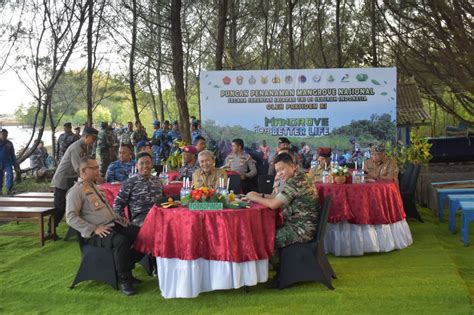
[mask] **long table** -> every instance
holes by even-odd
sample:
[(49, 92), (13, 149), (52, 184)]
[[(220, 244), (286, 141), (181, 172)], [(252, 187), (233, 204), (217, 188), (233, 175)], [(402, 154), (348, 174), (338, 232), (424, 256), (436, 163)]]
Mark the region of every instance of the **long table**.
[(374, 183), (354, 184), (315, 184), (322, 204), (326, 196), (332, 194), (333, 198), (329, 214), (327, 231), (325, 238), (325, 251), (338, 256), (359, 256), (365, 253), (378, 252), (386, 252), (407, 247), (413, 243), (411, 232), (407, 223), (400, 192), (397, 183), (390, 181), (378, 181)]

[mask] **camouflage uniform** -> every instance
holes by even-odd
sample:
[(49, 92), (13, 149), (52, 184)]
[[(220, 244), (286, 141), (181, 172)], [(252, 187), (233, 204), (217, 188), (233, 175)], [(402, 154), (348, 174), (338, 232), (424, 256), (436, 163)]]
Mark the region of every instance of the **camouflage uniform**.
[(134, 176), (123, 182), (121, 189), (116, 198), (114, 204), (114, 211), (121, 216), (124, 216), (124, 210), (127, 205), (130, 214), (129, 218), (132, 223), (139, 226), (143, 224), (144, 220), (150, 209), (155, 203), (158, 203), (163, 196), (163, 189), (159, 178), (155, 176), (150, 176), (149, 178), (145, 178), (139, 174)]
[(110, 138), (108, 132), (109, 131), (105, 129), (101, 129), (98, 134), (97, 141), (97, 148), (99, 152), (100, 158), (100, 172), (103, 177), (106, 173), (108, 167), (111, 162), (111, 152), (113, 143)]
[(127, 145), (132, 146), (131, 138), (133, 131), (131, 131), (127, 128), (123, 130), (120, 137), (120, 145)]
[(375, 163), (372, 159), (366, 160), (364, 164), (364, 171), (367, 172), (369, 178), (377, 180), (392, 180), (398, 183), (398, 179), (399, 169), (395, 161), (386, 156), (379, 163)]
[(297, 170), (293, 177), (286, 181), (285, 186), (281, 192), (277, 194), (276, 198), (283, 202), (283, 206), (281, 212), (283, 216), (284, 222), (282, 226), (278, 227), (276, 235), (276, 247), (281, 248), (299, 242), (304, 242), (312, 240), (315, 237), (320, 213), (320, 206), (316, 189), (312, 182), (308, 181), (303, 171)]
[(182, 166), (179, 170), (180, 175), (179, 178), (181, 180), (186, 177), (191, 178), (193, 177), (194, 172), (200, 168), (197, 159), (193, 165), (186, 164)]
[(201, 170), (203, 169), (197, 169), (193, 174), (192, 178), (193, 188), (207, 187), (210, 188), (217, 188), (219, 184), (219, 178), (224, 178), (224, 182), (226, 185), (227, 181), (227, 173), (223, 170), (219, 169), (215, 169), (212, 173), (208, 174), (206, 174)]
[(114, 182), (118, 181), (121, 182), (127, 180), (132, 172), (132, 170), (134, 163), (133, 161), (127, 163), (120, 160), (119, 160), (112, 162), (108, 167), (106, 174), (106, 181), (109, 182)]
[(79, 140), (80, 137), (73, 133), (72, 132), (68, 133), (64, 132), (66, 133), (61, 134), (56, 145), (56, 162), (59, 163), (66, 151), (69, 146), (76, 141)]
[(136, 130), (131, 133), (131, 144), (135, 146), (139, 141), (143, 140), (147, 141), (148, 137), (145, 130), (143, 129), (139, 129), (141, 130)]

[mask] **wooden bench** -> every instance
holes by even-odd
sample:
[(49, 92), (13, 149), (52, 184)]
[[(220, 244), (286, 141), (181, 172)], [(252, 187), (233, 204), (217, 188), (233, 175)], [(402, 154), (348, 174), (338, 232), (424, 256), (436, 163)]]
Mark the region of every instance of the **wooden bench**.
[(29, 198), (7, 197), (0, 197), (0, 207), (45, 207), (54, 208), (54, 198), (35, 198), (27, 197)]
[[(8, 206), (0, 206), (0, 219), (10, 220), (17, 221), (33, 221), (37, 220), (40, 228), (39, 231), (40, 242), (40, 246), (44, 246), (45, 240), (50, 239), (57, 239), (56, 231), (54, 221), (54, 215), (55, 211), (54, 207), (26, 207), (14, 206), (16, 207)], [(51, 234), (45, 237), (44, 228), (44, 217), (50, 215), (51, 225)], [(26, 233), (16, 232), (2, 232), (2, 234), (9, 235), (23, 235)]]
[(28, 192), (24, 193), (20, 193), (13, 196), (15, 197), (18, 198), (54, 198), (54, 193), (48, 192)]

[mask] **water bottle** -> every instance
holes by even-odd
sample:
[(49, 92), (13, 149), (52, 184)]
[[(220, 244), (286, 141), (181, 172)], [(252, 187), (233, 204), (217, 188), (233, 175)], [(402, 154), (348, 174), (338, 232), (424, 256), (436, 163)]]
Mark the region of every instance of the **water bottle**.
[(190, 195), (191, 191), (190, 188), (185, 187), (183, 186), (180, 191), (180, 201), (182, 206), (187, 206), (189, 203), (190, 199)]
[(322, 174), (322, 180), (323, 184), (328, 184), (330, 183), (329, 172), (327, 169), (325, 169)]
[(310, 164), (310, 168), (313, 169), (317, 167), (318, 165), (318, 164), (317, 160), (315, 160), (313, 159)]

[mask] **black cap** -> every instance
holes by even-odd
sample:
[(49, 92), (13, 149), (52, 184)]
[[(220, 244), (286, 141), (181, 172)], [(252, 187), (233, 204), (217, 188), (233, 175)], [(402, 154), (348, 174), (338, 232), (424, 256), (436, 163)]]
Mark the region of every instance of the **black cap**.
[(66, 122), (66, 124), (65, 122), (63, 126), (66, 127), (72, 128), (72, 126), (71, 122)]
[(82, 136), (83, 134), (83, 136), (90, 135), (97, 136), (98, 134), (98, 130), (94, 129), (96, 128), (90, 127), (85, 127), (83, 130)]
[(291, 143), (288, 138), (284, 137), (281, 137), (278, 139), (278, 143), (282, 143), (291, 144)]

